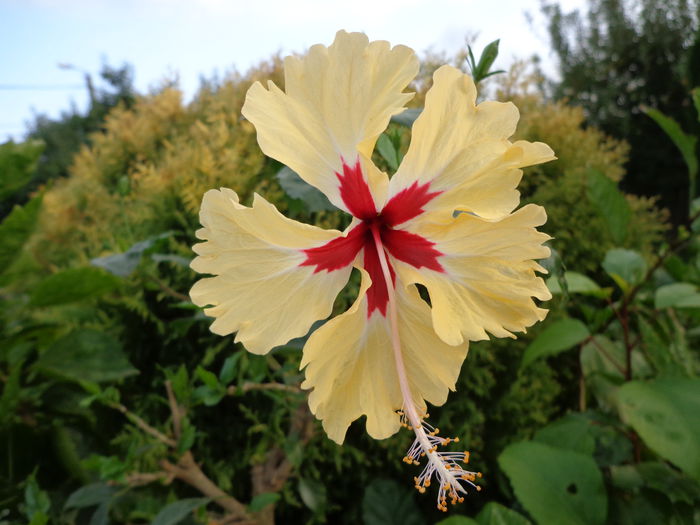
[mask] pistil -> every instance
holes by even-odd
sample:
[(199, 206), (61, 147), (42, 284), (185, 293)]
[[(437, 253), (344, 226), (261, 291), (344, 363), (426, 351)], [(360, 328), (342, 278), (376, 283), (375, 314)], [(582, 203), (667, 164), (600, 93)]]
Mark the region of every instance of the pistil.
[(420, 464), (420, 458), (425, 457), (428, 461), (420, 476), (414, 478), (416, 489), (422, 493), (430, 486), (432, 477), (435, 473), (439, 484), (437, 506), (439, 510), (447, 511), (447, 497), (453, 504), (464, 501), (462, 495), (468, 493), (462, 483), (471, 484), (477, 491), (481, 489), (473, 481), (482, 474), (464, 470), (460, 464), (467, 464), (469, 457), (469, 452), (437, 452), (438, 447), (454, 442), (459, 442), (458, 438), (443, 438), (438, 435), (439, 431), (431, 426), (419, 415), (411, 392), (401, 347), (396, 302), (396, 289), (392, 279), (385, 249), (381, 239), (380, 226), (373, 222), (370, 227), (377, 252), (388, 295), (388, 314), (390, 325), (390, 335), (399, 383), (403, 401), (402, 424), (415, 432), (416, 438), (404, 459), (405, 462), (416, 465)]

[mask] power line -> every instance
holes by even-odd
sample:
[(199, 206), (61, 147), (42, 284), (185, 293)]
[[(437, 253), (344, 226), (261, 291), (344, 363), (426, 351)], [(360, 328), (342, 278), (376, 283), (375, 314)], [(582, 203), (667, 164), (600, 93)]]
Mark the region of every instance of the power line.
[(80, 84), (56, 84), (52, 85), (16, 84), (0, 84), (0, 90), (72, 90), (85, 89), (85, 86)]

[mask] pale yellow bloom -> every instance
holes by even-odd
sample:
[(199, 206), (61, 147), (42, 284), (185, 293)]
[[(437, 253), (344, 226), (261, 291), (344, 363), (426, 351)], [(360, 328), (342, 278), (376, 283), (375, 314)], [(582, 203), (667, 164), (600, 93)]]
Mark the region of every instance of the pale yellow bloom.
[[(414, 462), (421, 451), (428, 453), (428, 466), (415, 485), (420, 489), (435, 471), (440, 479), (439, 508), (463, 489), (456, 480), (474, 481), (474, 474), (456, 469), (456, 458), (431, 449), (450, 441), (433, 435), (422, 419), (428, 403), (441, 406), (454, 387), (470, 341), (512, 335), (543, 319), (546, 313), (532, 299), (548, 300), (551, 294), (536, 272), (544, 270), (533, 260), (548, 257), (547, 236), (535, 229), (547, 220), (543, 208), (530, 204), (516, 211), (522, 167), (554, 159), (552, 150), (543, 143), (510, 142), (520, 114), (512, 103), (486, 102), (476, 105), (476, 89), (470, 77), (447, 65), (437, 70), (422, 113), (413, 126), (411, 145), (396, 174), (391, 179), (370, 161), (377, 138), (413, 94), (402, 92), (419, 71), (414, 51), (380, 41), (370, 43), (364, 34), (339, 32), (332, 46), (315, 45), (304, 58), (288, 57), (285, 61), (285, 91), (256, 83), (249, 90), (242, 113), (256, 128), (262, 152), (284, 163), (325, 194), (333, 204), (355, 217), (345, 232), (329, 231), (289, 220), (257, 194), (251, 208), (241, 205), (235, 192), (225, 189), (208, 191), (202, 202), (200, 240), (192, 266), (197, 272), (215, 275), (198, 281), (190, 292), (193, 301), (216, 319), (210, 328), (219, 335), (233, 334), (249, 351), (259, 354), (307, 333), (313, 322), (330, 316), (334, 299), (347, 282), (353, 266), (362, 273), (361, 291), (351, 308), (313, 332), (303, 350), (304, 388), (310, 389), (309, 404), (331, 439), (342, 444), (349, 423), (365, 415), (368, 434), (377, 439), (389, 437), (404, 423), (415, 430), (418, 438), (406, 461)], [(426, 286), (432, 305), (421, 299), (415, 284)]]

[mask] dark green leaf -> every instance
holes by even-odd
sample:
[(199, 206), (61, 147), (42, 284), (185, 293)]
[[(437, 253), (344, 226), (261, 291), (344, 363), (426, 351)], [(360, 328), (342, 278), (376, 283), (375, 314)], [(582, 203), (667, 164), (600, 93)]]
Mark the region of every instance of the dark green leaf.
[(394, 481), (375, 479), (366, 487), (362, 503), (362, 509), (364, 525), (421, 525), (425, 523), (415, 504), (412, 491), (407, 490)]
[(109, 513), (110, 505), (108, 501), (99, 505), (95, 510), (90, 519), (89, 525), (109, 525), (110, 522), (109, 517)]
[(208, 387), (213, 390), (221, 390), (221, 385), (217, 377), (215, 374), (205, 369), (200, 366), (198, 366), (195, 373), (200, 380)]
[(300, 496), (305, 505), (315, 513), (322, 513), (326, 507), (327, 503), (327, 493), (325, 485), (318, 481), (305, 478), (300, 478), (298, 488)]
[(517, 498), (538, 523), (565, 525), (593, 525), (606, 523), (607, 498), (601, 473), (592, 458), (587, 455), (567, 450), (560, 449), (536, 442), (520, 442), (508, 446), (501, 454), (498, 459), (499, 464), (510, 480)]
[(383, 132), (379, 137), (376, 146), (377, 150), (386, 161), (391, 170), (396, 171), (399, 164), (398, 154), (390, 138)]
[(521, 368), (525, 367), (532, 362), (539, 358), (557, 354), (574, 346), (586, 339), (590, 334), (588, 328), (580, 321), (576, 319), (563, 319), (548, 325), (525, 350), (522, 360)]
[(57, 341), (42, 354), (35, 366), (38, 370), (77, 381), (100, 382), (117, 380), (138, 373), (130, 364), (119, 341), (104, 333), (88, 329), (74, 331)]
[(299, 175), (288, 167), (283, 166), (277, 174), (278, 181), (283, 190), (292, 198), (299, 199), (304, 202), (310, 212), (315, 212), (336, 209), (323, 193), (303, 180)]
[(677, 122), (672, 118), (668, 117), (656, 109), (645, 107), (643, 109), (647, 115), (651, 117), (664, 131), (668, 137), (672, 140), (682, 155), (688, 169), (691, 180), (695, 178), (698, 172), (698, 160), (695, 154), (696, 137), (685, 133)]
[(700, 380), (694, 379), (675, 378), (673, 379), (659, 379), (649, 382), (636, 381), (627, 383), (618, 390), (617, 399), (621, 416), (640, 436), (649, 447), (664, 458), (670, 461), (696, 479), (700, 480), (700, 397)]
[(405, 110), (401, 113), (397, 115), (391, 116), (391, 122), (410, 128), (418, 117), (419, 117), (423, 110), (422, 108), (410, 108)]
[(210, 500), (210, 498), (188, 498), (173, 502), (164, 507), (156, 516), (150, 525), (176, 525), (195, 510), (200, 507), (207, 504)]
[(693, 100), (699, 123), (700, 121), (700, 88), (694, 88), (691, 93)]
[(281, 497), (279, 493), (273, 492), (267, 492), (265, 493), (259, 494), (254, 497), (248, 506), (249, 510), (253, 513), (256, 513), (262, 510), (266, 507), (277, 502)]
[(69, 497), (64, 506), (64, 509), (89, 507), (101, 504), (109, 501), (116, 491), (115, 488), (101, 482), (97, 482), (82, 487), (73, 492)]
[(538, 431), (534, 437), (535, 441), (547, 444), (553, 447), (569, 450), (587, 455), (593, 455), (595, 448), (595, 440), (591, 430), (591, 421), (579, 414), (571, 414), (553, 422)]
[(499, 51), (499, 44), (500, 40), (495, 40), (487, 45), (484, 49), (475, 70), (471, 72), (476, 85), (487, 76), (491, 67), (498, 55)]
[(91, 260), (91, 264), (97, 267), (103, 268), (112, 274), (121, 277), (126, 277), (134, 271), (140, 262), (141, 258), (145, 251), (152, 247), (159, 240), (172, 236), (172, 232), (166, 232), (134, 244), (126, 252), (108, 256), (96, 258)]
[(623, 243), (626, 237), (628, 225), (632, 214), (628, 203), (623, 194), (619, 191), (615, 182), (599, 171), (593, 170), (589, 172), (587, 182), (587, 191), (588, 197), (591, 202), (597, 209), (606, 222), (614, 241), (619, 244)]
[(630, 287), (641, 282), (645, 275), (647, 267), (646, 263), (640, 254), (631, 250), (615, 248), (608, 251), (602, 264), (603, 269), (608, 273), (623, 291), (628, 291)]
[(496, 502), (488, 502), (477, 516), (476, 519), (479, 525), (530, 525), (530, 521), (520, 514)]
[(672, 307), (675, 308), (700, 308), (700, 295), (695, 285), (688, 283), (675, 283), (659, 287), (656, 291), (655, 296), (655, 308), (660, 309)]
[(4, 272), (19, 255), (24, 245), (34, 231), (37, 221), (41, 204), (41, 197), (36, 197), (23, 207), (15, 206), (11, 213), (0, 224), (0, 256), (0, 273)]
[(95, 298), (114, 290), (121, 284), (120, 280), (114, 276), (100, 269), (91, 267), (83, 267), (64, 270), (54, 274), (41, 281), (31, 292), (30, 299), (30, 306), (50, 306), (64, 304), (77, 301)]
[(454, 515), (440, 521), (435, 525), (481, 525), (477, 521), (471, 518), (464, 516), (458, 515)]

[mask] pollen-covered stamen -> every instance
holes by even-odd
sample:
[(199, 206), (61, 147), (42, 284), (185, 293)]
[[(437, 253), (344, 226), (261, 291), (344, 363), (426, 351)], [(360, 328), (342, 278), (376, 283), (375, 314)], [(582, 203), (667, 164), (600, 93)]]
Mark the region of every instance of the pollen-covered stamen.
[(463, 501), (461, 494), (468, 493), (464, 485), (470, 485), (481, 490), (473, 481), (482, 474), (465, 470), (459, 463), (467, 464), (469, 457), (469, 452), (438, 452), (437, 447), (458, 441), (458, 439), (439, 437), (439, 430), (426, 423), (418, 414), (410, 389), (400, 344), (395, 293), (395, 289), (378, 225), (373, 225), (371, 229), (387, 289), (392, 343), (398, 377), (404, 405), (401, 414), (401, 421), (403, 425), (413, 430), (416, 436), (415, 441), (404, 458), (405, 462), (416, 465), (420, 464), (420, 458), (426, 457), (427, 463), (419, 477), (414, 478), (416, 489), (423, 494), (430, 485), (434, 474), (439, 484), (437, 506), (439, 510), (446, 511), (448, 498), (452, 504)]

